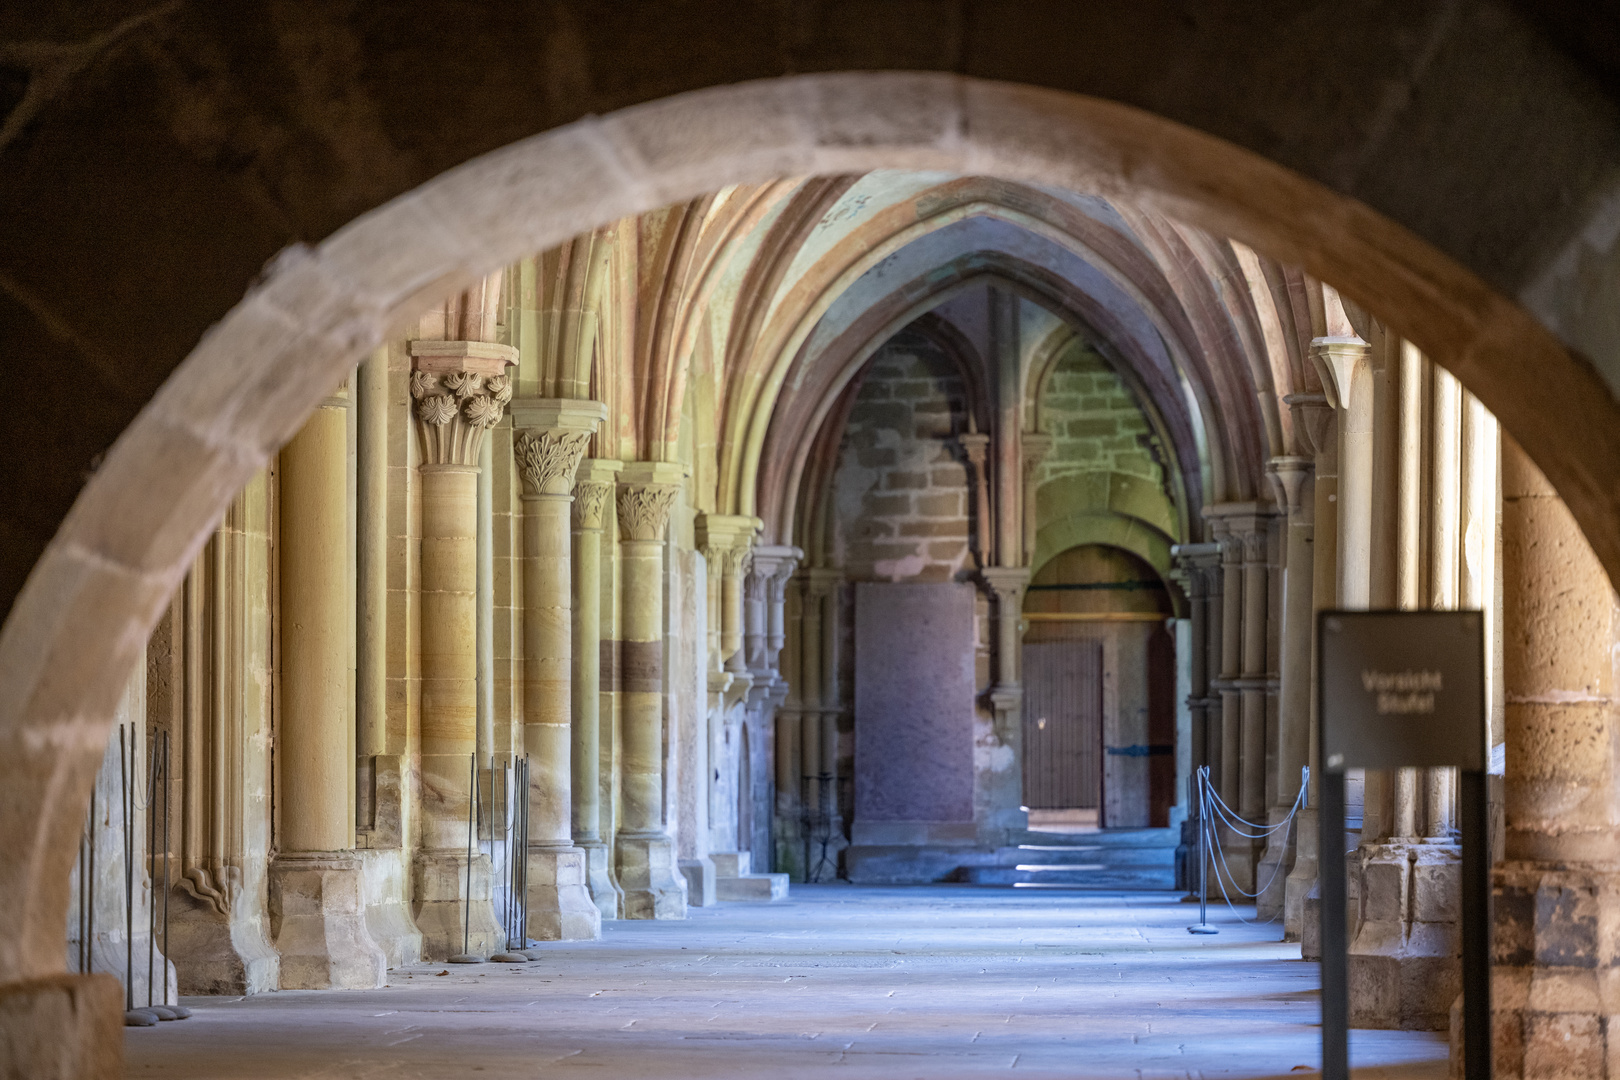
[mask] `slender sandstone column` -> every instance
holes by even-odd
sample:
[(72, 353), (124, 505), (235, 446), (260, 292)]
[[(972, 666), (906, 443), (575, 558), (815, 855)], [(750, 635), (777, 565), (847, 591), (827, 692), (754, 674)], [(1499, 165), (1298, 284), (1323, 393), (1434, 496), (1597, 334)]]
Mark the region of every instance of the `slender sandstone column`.
[(375, 988), (384, 983), (387, 960), (365, 927), (363, 876), (354, 849), (354, 813), (349, 797), (354, 764), (349, 731), (354, 591), (347, 558), (349, 528), (347, 494), (347, 397), (333, 397), (322, 404), (281, 454), (281, 627), (282, 698), (279, 724), (281, 805), (280, 849), (270, 868), (270, 917), (281, 962), (281, 986), (286, 989)]
[(601, 743), (602, 545), (605, 520), (622, 463), (609, 460), (585, 459), (576, 472), (573, 507), (573, 608), (571, 788), (573, 840), (586, 856), (586, 885), (602, 919), (618, 918), (619, 899), (610, 877), (611, 852), (603, 836), (600, 779)]
[(524, 748), (530, 759), (531, 820), (528, 859), (528, 935), (539, 940), (591, 940), (600, 936), (600, 911), (587, 890), (586, 854), (572, 842), (572, 817), (573, 595), (571, 515), (576, 472), (593, 433), (607, 412), (604, 404), (590, 400), (519, 398), (510, 405), (516, 436), (514, 451), (523, 485), (524, 707)]
[[(1269, 820), (1280, 821), (1295, 804), (1300, 788), (1302, 768), (1307, 764), (1310, 720), (1310, 675), (1312, 628), (1312, 460), (1303, 456), (1274, 457), (1269, 472), (1286, 516), (1286, 555), (1283, 577), (1282, 624), (1279, 707), (1276, 741), (1277, 778), (1275, 799)], [(1273, 883), (1258, 900), (1257, 916), (1271, 919), (1285, 909), (1286, 878), (1300, 834), (1297, 825), (1274, 836), (1262, 860), (1260, 880)]]
[(1306, 654), (1307, 684), (1306, 763), (1312, 771), (1305, 804), (1296, 821), (1296, 847), (1294, 861), (1284, 891), (1284, 933), (1287, 940), (1300, 940), (1305, 959), (1319, 958), (1319, 925), (1307, 917), (1307, 900), (1317, 883), (1319, 859), (1319, 832), (1317, 823), (1319, 754), (1316, 711), (1315, 628), (1316, 613), (1336, 604), (1338, 440), (1335, 428), (1337, 417), (1324, 394), (1296, 394), (1284, 398), (1294, 415), (1302, 446), (1313, 459), (1310, 580), (1311, 596), (1309, 616), (1304, 625), (1284, 629), (1290, 637), (1301, 636)]
[(470, 767), (476, 744), (477, 692), (476, 627), (478, 463), (487, 430), (499, 422), (512, 390), (505, 368), (515, 360), (515, 349), (483, 341), (420, 340), (410, 343), (414, 362), (412, 389), (421, 447), (421, 782), (420, 847), (415, 864), (416, 919), (424, 937), (424, 955), (433, 961), (464, 952), (485, 956), (504, 948), (507, 942), (492, 910), (490, 858), (467, 846), (472, 793)]
[(802, 633), (801, 699), (805, 709), (801, 723), (799, 752), (801, 795), (801, 809), (812, 824), (821, 808), (820, 791), (821, 759), (824, 742), (821, 732), (824, 702), (836, 693), (836, 688), (824, 688), (823, 648), (824, 644), (823, 619), (838, 578), (837, 572), (829, 568), (815, 567), (806, 571), (801, 623)]
[(788, 874), (790, 882), (802, 882), (804, 878), (804, 840), (800, 824), (800, 776), (799, 751), (804, 710), (802, 670), (802, 577), (795, 577), (787, 583), (785, 601), (785, 642), (781, 670), (789, 691), (783, 705), (777, 712), (774, 743), (775, 793), (775, 812), (773, 826), (773, 858), (771, 870)]
[(621, 547), (622, 601), (620, 714), (622, 726), (623, 819), (617, 836), (617, 865), (627, 919), (678, 919), (686, 917), (686, 885), (677, 868), (674, 845), (664, 826), (664, 692), (663, 647), (664, 541), (669, 515), (685, 474), (679, 466), (667, 463), (627, 462), (620, 476), (617, 497)]
[(1019, 666), (1021, 644), (1022, 598), (1030, 577), (1029, 568), (1002, 566), (984, 568), (979, 573), (994, 595), (995, 643), (995, 682), (991, 689), (990, 698), (996, 720), (996, 733), (1002, 744), (1014, 749), (1014, 761), (1021, 759), (1022, 716), (1021, 711), (1022, 693)]

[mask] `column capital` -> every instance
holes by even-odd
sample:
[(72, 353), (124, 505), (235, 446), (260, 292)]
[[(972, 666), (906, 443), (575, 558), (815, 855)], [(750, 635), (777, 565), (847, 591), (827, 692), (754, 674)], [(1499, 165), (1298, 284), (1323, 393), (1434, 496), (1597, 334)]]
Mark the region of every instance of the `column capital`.
[(1030, 569), (1022, 567), (985, 567), (977, 571), (987, 587), (1001, 600), (1012, 601), (1027, 585), (1030, 578)]
[(764, 527), (760, 518), (744, 515), (726, 515), (705, 513), (698, 515), (696, 523), (696, 541), (710, 567), (711, 574), (728, 575), (745, 573), (757, 533)]
[(956, 437), (969, 461), (977, 468), (982, 469), (985, 462), (990, 436), (982, 433), (964, 433)]
[(509, 404), (513, 427), (518, 430), (514, 443), (514, 454), (523, 484), (523, 497), (568, 496), (574, 490), (576, 472), (593, 434), (606, 415), (606, 405), (591, 400), (517, 398)]
[(1326, 394), (1317, 393), (1298, 393), (1284, 396), (1282, 400), (1289, 407), (1293, 417), (1295, 437), (1304, 453), (1316, 459), (1319, 464), (1325, 454), (1337, 452), (1334, 410)]
[(1314, 471), (1314, 463), (1310, 458), (1298, 456), (1279, 456), (1271, 459), (1267, 466), (1267, 475), (1277, 493), (1279, 501), (1288, 517), (1295, 518), (1302, 516), (1308, 520), (1313, 508), (1312, 502), (1303, 498), (1305, 486)]
[(1355, 394), (1356, 383), (1369, 372), (1370, 344), (1357, 336), (1331, 336), (1315, 338), (1310, 343), (1310, 355), (1320, 374), (1329, 404), (1339, 410), (1347, 409)]
[(685, 469), (678, 464), (663, 462), (627, 462), (618, 477), (617, 504), (621, 541), (661, 541), (664, 537), (670, 511), (686, 477)]
[(1044, 459), (1054, 445), (1054, 437), (1048, 433), (1036, 431), (1028, 431), (1022, 433), (1022, 459), (1026, 470), (1032, 469)]
[(842, 570), (831, 567), (814, 566), (804, 568), (801, 573), (807, 596), (818, 598), (828, 596), (841, 585), (844, 577)]
[(517, 350), (508, 346), (479, 341), (416, 340), (409, 343), (412, 360), (411, 390), (425, 465), (455, 465), (477, 467), (485, 432), (500, 422), (513, 391), (505, 369), (517, 361)]
[(784, 599), (786, 583), (793, 575), (803, 557), (803, 551), (797, 547), (782, 545), (756, 545), (753, 549), (753, 573), (764, 580), (768, 600), (777, 601)]
[(605, 527), (606, 510), (616, 486), (617, 476), (624, 464), (613, 459), (587, 459), (581, 461), (575, 472), (573, 514), (573, 522), (578, 529), (589, 531), (600, 531)]

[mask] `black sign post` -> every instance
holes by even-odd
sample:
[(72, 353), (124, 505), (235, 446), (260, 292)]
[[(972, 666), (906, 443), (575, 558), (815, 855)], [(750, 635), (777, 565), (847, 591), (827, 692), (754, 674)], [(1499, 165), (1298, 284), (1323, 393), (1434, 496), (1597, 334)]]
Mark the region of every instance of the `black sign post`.
[(1491, 1071), (1489, 979), (1490, 893), (1485, 771), (1487, 762), (1484, 689), (1483, 614), (1476, 611), (1322, 611), (1318, 623), (1318, 723), (1322, 766), (1320, 808), (1323, 1080), (1348, 1080), (1348, 956), (1344, 844), (1345, 770), (1354, 768), (1455, 767), (1460, 770), (1459, 798), (1462, 840), (1462, 945), (1465, 1075), (1469, 1080), (1487, 1080)]

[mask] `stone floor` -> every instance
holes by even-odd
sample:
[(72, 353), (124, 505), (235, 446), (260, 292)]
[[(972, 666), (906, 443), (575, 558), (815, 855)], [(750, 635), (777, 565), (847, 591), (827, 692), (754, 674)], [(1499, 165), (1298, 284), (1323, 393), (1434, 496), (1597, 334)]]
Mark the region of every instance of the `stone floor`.
[[(392, 971), (388, 988), (371, 992), (283, 992), (242, 999), (188, 999), (194, 1018), (127, 1032), (130, 1077), (201, 1078), (325, 1078), (554, 1077), (787, 1080), (800, 1077), (883, 1078), (1277, 1076), (1318, 1067), (1317, 967), (1300, 961), (1298, 947), (1277, 943), (1274, 927), (1246, 927), (1227, 915), (1211, 915), (1221, 934), (1194, 938), (1184, 930), (1196, 911), (1165, 893), (1111, 893), (953, 886), (903, 888), (795, 886), (788, 902), (698, 908), (682, 923), (608, 922), (602, 943), (550, 945), (551, 959), (526, 965), (422, 966)], [(1439, 1033), (1355, 1032), (1351, 1052), (1361, 1076), (1438, 1077), (1444, 1075), (1445, 1042)]]

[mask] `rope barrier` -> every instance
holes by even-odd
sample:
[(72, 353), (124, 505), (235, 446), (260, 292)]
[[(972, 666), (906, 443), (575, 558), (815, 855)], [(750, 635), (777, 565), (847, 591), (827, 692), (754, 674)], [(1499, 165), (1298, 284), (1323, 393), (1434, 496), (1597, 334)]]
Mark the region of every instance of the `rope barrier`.
[(1299, 791), (1286, 816), (1280, 821), (1269, 825), (1248, 821), (1230, 807), (1215, 789), (1210, 779), (1208, 765), (1197, 769), (1196, 780), (1199, 821), (1200, 872), (1199, 876), (1200, 924), (1187, 930), (1193, 933), (1216, 933), (1207, 921), (1207, 869), (1214, 866), (1216, 884), (1233, 916), (1246, 925), (1261, 925), (1276, 921), (1276, 915), (1266, 920), (1249, 920), (1239, 914), (1231, 897), (1231, 891), (1246, 899), (1257, 899), (1269, 891), (1283, 867), (1283, 862), (1276, 863), (1266, 881), (1253, 893), (1240, 886), (1214, 830), (1218, 821), (1239, 837), (1252, 840), (1266, 840), (1281, 834), (1281, 842), (1285, 844), (1298, 813), (1305, 804), (1308, 789), (1309, 767), (1302, 768)]

